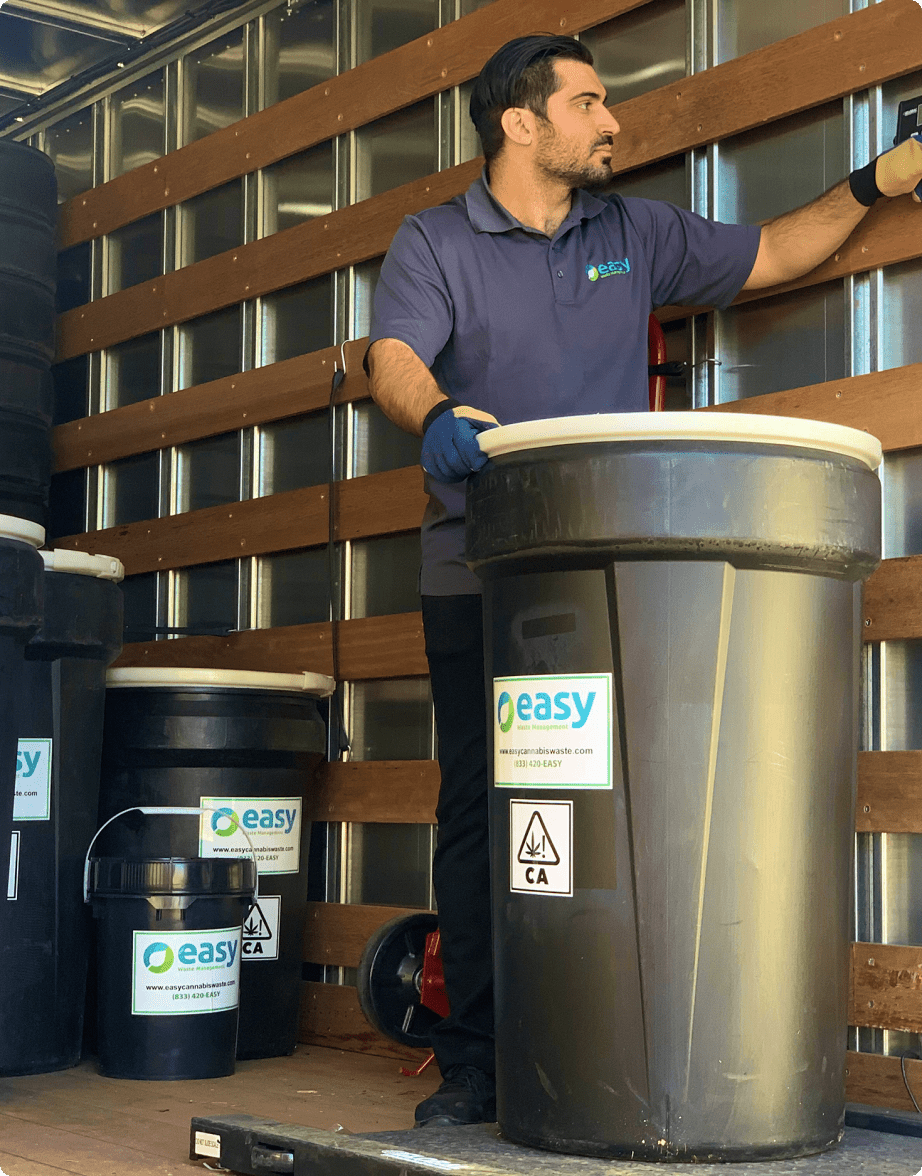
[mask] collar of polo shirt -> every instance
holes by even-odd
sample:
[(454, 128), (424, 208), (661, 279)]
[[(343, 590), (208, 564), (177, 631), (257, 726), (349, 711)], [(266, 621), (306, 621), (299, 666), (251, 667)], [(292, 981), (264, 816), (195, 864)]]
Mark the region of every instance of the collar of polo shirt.
[[(501, 233), (514, 229), (519, 229), (545, 238), (541, 230), (525, 225), (509, 213), (494, 196), (490, 187), (485, 166), (478, 180), (474, 182), (465, 194), (466, 209), (471, 225), (476, 232)], [(555, 234), (555, 238), (568, 228), (584, 219), (590, 219), (600, 214), (606, 206), (606, 202), (581, 189), (575, 189), (571, 209)]]

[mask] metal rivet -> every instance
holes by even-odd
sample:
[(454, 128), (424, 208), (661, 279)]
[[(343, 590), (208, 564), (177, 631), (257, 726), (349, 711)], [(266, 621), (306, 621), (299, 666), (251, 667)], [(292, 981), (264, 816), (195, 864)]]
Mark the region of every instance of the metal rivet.
[(865, 805), (863, 810), (866, 814), (870, 812), (870, 806)]
[(870, 618), (866, 619), (865, 620), (865, 627), (869, 627), (872, 623)]

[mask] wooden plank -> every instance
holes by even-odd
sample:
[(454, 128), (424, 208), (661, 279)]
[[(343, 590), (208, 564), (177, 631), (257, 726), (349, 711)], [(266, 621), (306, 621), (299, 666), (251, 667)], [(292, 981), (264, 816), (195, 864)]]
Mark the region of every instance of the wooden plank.
[(355, 761), (326, 763), (322, 764), (307, 799), (310, 820), (330, 822), (419, 823), (435, 823), (435, 811), (440, 782), (439, 768), (436, 761)]
[(612, 108), (622, 127), (616, 143), (617, 160), (623, 172), (730, 137), (915, 70), (922, 66), (922, 10), (910, 0), (886, 0), (879, 4), (829, 22), (652, 91)]
[(858, 785), (856, 819), (856, 832), (922, 833), (922, 751), (912, 751), (860, 752), (858, 759)]
[(893, 452), (922, 445), (922, 362), (880, 372), (805, 386), (708, 407), (699, 411), (776, 415), (815, 420), (844, 425), (871, 433), (879, 439), (885, 452)]
[(901, 639), (914, 639), (922, 637), (922, 555), (884, 560), (866, 583), (864, 591), (864, 621), (863, 636), (866, 641), (877, 641)]
[(851, 954), (851, 992), (849, 1025), (922, 1033), (922, 947), (903, 946), (866, 943), (853, 943)]
[(93, 238), (330, 139), (474, 78), (494, 51), (513, 37), (549, 30), (575, 33), (642, 6), (647, 0), (495, 0), (490, 5), (221, 130), (66, 202), (60, 209), (59, 244), (61, 250)]
[[(328, 540), (328, 488), (322, 485), (56, 539), (57, 547), (115, 556), (124, 563), (127, 575), (207, 564), (223, 560), (319, 546)], [(334, 483), (334, 502), (336, 513), (335, 540), (344, 541), (416, 530), (420, 524), (425, 503), (421, 468), (414, 466)]]
[[(902, 1076), (900, 1058), (848, 1051), (846, 1067), (846, 1097), (847, 1101), (900, 1110), (914, 1111), (915, 1107), (908, 1093)], [(918, 1101), (922, 1102), (922, 1062), (908, 1058), (905, 1063), (907, 1079)]]
[(382, 926), (393, 919), (404, 918), (417, 913), (417, 909), (401, 907), (342, 903), (309, 902), (306, 910), (303, 957), (309, 963), (357, 968), (370, 937)]
[[(624, 128), (616, 143), (622, 172), (751, 128), (922, 66), (922, 11), (909, 0), (885, 1), (611, 108)], [(58, 360), (92, 351), (384, 254), (404, 215), (441, 202), (466, 189), (482, 163), (474, 160), (118, 293), (63, 314), (58, 323)], [(908, 197), (876, 206), (838, 254), (807, 277), (773, 289), (776, 294), (919, 256), (922, 250), (911, 216), (915, 210)], [(767, 296), (764, 290), (743, 295), (744, 301)], [(739, 94), (739, 102), (726, 103), (725, 94)]]
[(344, 681), (389, 679), (428, 676), (420, 612), (392, 616), (355, 619), (339, 623), (338, 665), (334, 674), (330, 625), (326, 623), (241, 631), (222, 636), (198, 636), (125, 645), (115, 666), (133, 666), (202, 667), (280, 672), (316, 672), (334, 676)]
[[(287, 360), (57, 426), (52, 433), (56, 472), (92, 466), (254, 425), (262, 424), (328, 408), (333, 371), (342, 367), (341, 348), (332, 347)], [(344, 346), (347, 374), (336, 393), (337, 404), (369, 397), (368, 382), (361, 364), (368, 341), (364, 338)]]
[(337, 1048), (349, 1051), (393, 1058), (418, 1066), (427, 1059), (428, 1051), (403, 1046), (379, 1034), (369, 1025), (361, 1011), (355, 987), (311, 982), (303, 982), (298, 1039), (304, 1043)]

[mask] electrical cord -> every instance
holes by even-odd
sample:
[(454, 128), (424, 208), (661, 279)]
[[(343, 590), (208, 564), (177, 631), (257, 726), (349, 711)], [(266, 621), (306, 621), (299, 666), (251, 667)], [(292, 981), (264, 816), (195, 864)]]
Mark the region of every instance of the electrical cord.
[(341, 346), (342, 369), (335, 369), (331, 382), (328, 410), (328, 530), (327, 551), (329, 608), (331, 623), (331, 647), (332, 675), (336, 684), (330, 703), (331, 719), (335, 719), (336, 735), (336, 759), (341, 759), (343, 754), (351, 749), (351, 742), (346, 729), (339, 661), (339, 634), (338, 630), (342, 609), (341, 575), (337, 576), (335, 534), (337, 486), (335, 464), (335, 409), (336, 395), (346, 375), (344, 342)]
[(917, 1101), (909, 1084), (905, 1064), (908, 1057), (912, 1057), (917, 1060), (913, 1055), (905, 1052), (901, 1054), (901, 1072), (906, 1090), (917, 1112), (922, 1115), (922, 1109)]

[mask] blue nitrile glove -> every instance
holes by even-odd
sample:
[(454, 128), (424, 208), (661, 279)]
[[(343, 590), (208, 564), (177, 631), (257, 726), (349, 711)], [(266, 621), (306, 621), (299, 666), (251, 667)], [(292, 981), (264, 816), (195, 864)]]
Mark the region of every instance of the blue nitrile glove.
[(462, 481), (485, 465), (488, 459), (481, 449), (477, 437), (478, 432), (497, 427), (497, 423), (464, 416), (455, 416), (453, 409), (459, 406), (456, 401), (448, 399), (435, 406), (425, 418), (421, 456), (421, 464), (424, 471), (440, 482), (451, 483)]

